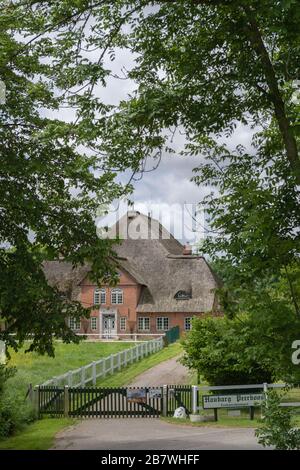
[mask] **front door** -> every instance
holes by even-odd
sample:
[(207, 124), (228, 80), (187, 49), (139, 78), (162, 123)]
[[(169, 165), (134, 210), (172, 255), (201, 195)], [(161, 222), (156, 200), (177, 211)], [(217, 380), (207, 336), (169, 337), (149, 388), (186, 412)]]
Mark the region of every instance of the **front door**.
[(103, 336), (106, 338), (110, 338), (116, 335), (116, 323), (115, 316), (113, 315), (104, 315), (103, 318)]

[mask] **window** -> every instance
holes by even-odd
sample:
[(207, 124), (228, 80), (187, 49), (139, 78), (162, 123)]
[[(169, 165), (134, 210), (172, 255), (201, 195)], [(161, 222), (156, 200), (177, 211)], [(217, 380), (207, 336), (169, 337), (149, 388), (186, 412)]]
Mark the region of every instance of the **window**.
[(188, 331), (192, 329), (192, 325), (191, 323), (192, 317), (186, 317), (184, 321), (184, 328), (187, 332)]
[(138, 330), (142, 331), (140, 330), (149, 331), (150, 329), (150, 318), (148, 317), (139, 317), (138, 320)]
[(111, 303), (114, 304), (122, 304), (123, 302), (123, 290), (121, 289), (112, 289), (111, 294)]
[(126, 317), (120, 317), (120, 330), (125, 331), (126, 329)]
[(169, 318), (167, 317), (158, 317), (157, 320), (157, 330), (164, 331), (169, 329)]
[(96, 288), (94, 292), (94, 305), (105, 304), (106, 302), (106, 290), (102, 288), (103, 289)]
[(70, 319), (69, 317), (69, 326), (71, 330), (76, 331), (81, 329), (81, 321), (77, 319), (71, 317)]
[(98, 321), (97, 317), (92, 317), (91, 316), (90, 321), (91, 330), (97, 330), (97, 322), (98, 324), (97, 319)]

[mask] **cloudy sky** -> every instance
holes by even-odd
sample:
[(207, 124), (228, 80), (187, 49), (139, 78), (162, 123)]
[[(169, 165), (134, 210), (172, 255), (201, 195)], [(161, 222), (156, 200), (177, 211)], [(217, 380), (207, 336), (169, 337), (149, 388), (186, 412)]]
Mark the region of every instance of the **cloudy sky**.
[[(196, 239), (201, 239), (205, 232), (201, 229), (204, 223), (203, 214), (199, 214), (199, 224), (195, 226), (193, 217), (197, 204), (208, 191), (205, 187), (200, 187), (190, 181), (193, 174), (192, 169), (199, 165), (200, 157), (183, 157), (178, 154), (184, 145), (184, 138), (179, 132), (174, 135), (172, 147), (177, 151), (174, 155), (167, 154), (163, 156), (159, 166), (155, 171), (144, 173), (143, 178), (133, 182), (135, 191), (130, 198), (134, 203), (134, 209), (147, 214), (150, 212), (153, 217), (160, 219), (175, 236), (182, 241), (188, 241), (193, 244)], [(94, 92), (104, 103), (118, 105), (121, 100), (126, 100), (135, 89), (135, 85), (132, 81), (110, 77), (106, 87), (95, 86)], [(104, 64), (115, 75), (123, 77), (125, 73), (134, 66), (134, 57), (130, 51), (118, 50), (114, 62), (107, 59)], [(249, 128), (238, 126), (234, 134), (226, 143), (232, 148), (241, 143), (247, 148), (250, 144), (252, 132)], [(123, 215), (128, 208), (126, 204), (115, 201), (110, 215), (102, 220), (98, 224), (110, 225), (114, 223), (115, 219)], [(74, 116), (69, 109), (60, 111), (60, 117), (68, 121), (72, 120)], [(129, 182), (130, 174), (124, 174), (120, 178), (123, 183)], [(97, 51), (88, 55), (90, 59), (97, 60)], [(146, 169), (150, 170), (152, 166), (150, 161)]]
[[(205, 187), (198, 187), (195, 183), (190, 181), (193, 174), (192, 169), (199, 165), (199, 157), (183, 157), (178, 155), (184, 144), (184, 137), (178, 133), (174, 136), (173, 145), (178, 154), (168, 155), (163, 155), (159, 167), (153, 171), (143, 175), (142, 179), (134, 182), (134, 192), (130, 199), (134, 202), (134, 209), (147, 213), (151, 212), (152, 217), (161, 219), (162, 223), (166, 223), (176, 237), (182, 241), (188, 241), (192, 243), (203, 236), (202, 226), (203, 222), (203, 214), (199, 214), (199, 224), (195, 227), (192, 216), (197, 204), (208, 191)], [(117, 105), (119, 101), (128, 98), (135, 88), (134, 84), (128, 80), (120, 80), (111, 78), (106, 89), (97, 88), (96, 92), (104, 102)], [(133, 65), (133, 58), (130, 52), (119, 51), (114, 62), (106, 63), (107, 67), (111, 69), (113, 73), (122, 76), (122, 70), (129, 70)], [(239, 125), (234, 134), (227, 143), (230, 147), (234, 147), (238, 144), (242, 144), (246, 147), (250, 146), (252, 131)], [(111, 216), (105, 219), (105, 223), (115, 222), (115, 217), (123, 214), (127, 208), (125, 204), (115, 205), (118, 209), (117, 214), (113, 212)], [(128, 178), (129, 174), (122, 177)], [(150, 163), (147, 169), (151, 169)]]

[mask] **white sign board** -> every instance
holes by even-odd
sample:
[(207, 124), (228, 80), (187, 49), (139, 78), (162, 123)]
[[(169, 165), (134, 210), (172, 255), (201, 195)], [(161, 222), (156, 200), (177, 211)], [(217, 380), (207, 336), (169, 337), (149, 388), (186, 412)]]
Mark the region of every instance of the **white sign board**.
[(205, 409), (228, 408), (236, 407), (235, 408), (256, 406), (261, 404), (265, 397), (264, 393), (248, 393), (246, 394), (219, 395), (205, 395), (202, 397), (203, 407)]
[(4, 364), (6, 361), (6, 347), (4, 341), (0, 341), (0, 364)]

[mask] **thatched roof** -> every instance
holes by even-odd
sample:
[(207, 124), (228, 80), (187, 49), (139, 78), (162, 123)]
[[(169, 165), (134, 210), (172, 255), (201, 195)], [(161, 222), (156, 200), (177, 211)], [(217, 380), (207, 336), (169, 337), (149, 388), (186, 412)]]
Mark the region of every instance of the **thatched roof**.
[[(142, 290), (142, 294), (137, 308), (138, 312), (151, 313), (166, 312), (208, 312), (215, 308), (215, 289), (219, 286), (219, 282), (203, 257), (191, 255), (183, 255), (184, 247), (156, 221), (151, 220), (151, 227), (154, 231), (154, 236), (160, 234), (155, 240), (149, 235), (147, 240), (142, 238), (148, 231), (149, 218), (137, 212), (133, 218), (142, 236), (138, 239), (125, 239), (115, 249), (119, 256), (126, 259), (129, 265), (134, 265), (136, 270), (142, 273), (142, 276), (147, 287)], [(124, 215), (118, 223), (119, 235), (126, 235), (128, 221)], [(182, 290), (191, 294), (191, 298), (186, 300), (176, 300), (175, 296), (177, 292)]]
[(51, 286), (56, 287), (62, 292), (66, 294), (69, 299), (76, 300), (80, 300), (80, 283), (85, 276), (90, 272), (90, 267), (88, 264), (81, 266), (74, 267), (71, 262), (67, 262), (63, 260), (51, 261), (47, 261), (43, 263), (43, 269), (48, 282)]
[[(203, 257), (191, 255), (183, 255), (184, 247), (157, 221), (137, 212), (122, 217), (115, 226), (111, 228), (111, 233), (115, 233), (124, 240), (119, 245), (115, 245), (114, 250), (118, 256), (115, 260), (116, 264), (130, 274), (142, 287), (141, 297), (136, 311), (143, 313), (200, 312), (208, 312), (216, 308), (215, 289), (221, 284)], [(44, 267), (46, 276), (51, 285), (55, 285), (63, 291), (72, 290), (72, 299), (79, 299), (80, 283), (88, 274), (90, 270), (88, 265), (75, 268), (69, 263), (60, 260), (45, 263)], [(175, 299), (177, 291), (184, 291), (190, 295), (190, 299)], [(127, 238), (134, 232), (134, 239)], [(135, 224), (132, 230), (131, 223)]]

